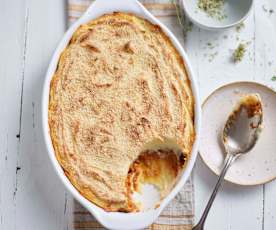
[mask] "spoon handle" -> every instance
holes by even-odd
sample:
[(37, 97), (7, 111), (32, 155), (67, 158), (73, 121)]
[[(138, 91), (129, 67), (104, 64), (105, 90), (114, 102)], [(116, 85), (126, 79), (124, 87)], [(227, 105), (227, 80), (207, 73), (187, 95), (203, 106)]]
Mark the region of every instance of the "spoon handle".
[(203, 230), (203, 227), (208, 214), (211, 207), (218, 191), (221, 186), (223, 180), (228, 169), (234, 161), (236, 158), (236, 156), (231, 154), (227, 154), (226, 159), (225, 159), (223, 168), (221, 172), (218, 180), (211, 196), (204, 211), (200, 220), (198, 223), (192, 230)]

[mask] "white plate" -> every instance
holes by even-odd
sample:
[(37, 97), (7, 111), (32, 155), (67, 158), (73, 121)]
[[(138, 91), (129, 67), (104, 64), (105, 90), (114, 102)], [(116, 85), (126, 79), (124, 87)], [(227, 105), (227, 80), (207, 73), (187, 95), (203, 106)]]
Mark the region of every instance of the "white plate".
[(231, 166), (226, 175), (225, 179), (230, 182), (241, 185), (254, 185), (263, 184), (276, 178), (276, 103), (276, 93), (271, 89), (258, 83), (250, 82), (239, 82), (226, 85), (216, 90), (208, 97), (203, 105), (203, 120), (200, 150), (200, 154), (204, 162), (212, 171), (218, 175), (221, 169), (225, 155), (224, 151), (221, 144), (221, 131), (228, 117), (234, 106), (242, 95), (250, 93), (256, 93), (260, 94), (263, 103), (264, 119), (264, 128), (256, 145), (249, 153), (241, 157)]
[[(42, 124), (44, 137), (51, 161), (60, 179), (68, 190), (85, 208), (89, 210), (98, 221), (105, 227), (109, 229), (116, 229), (120, 230), (129, 229), (142, 229), (153, 223), (167, 204), (171, 201), (184, 185), (188, 178), (194, 165), (197, 156), (198, 148), (199, 130), (201, 118), (201, 110), (198, 92), (191, 65), (184, 50), (173, 34), (159, 21), (153, 16), (136, 0), (118, 0), (114, 1), (106, 0), (96, 0), (88, 9), (80, 19), (71, 26), (62, 39), (57, 48), (51, 60), (45, 79), (42, 98)], [(193, 146), (191, 157), (184, 171), (175, 187), (165, 199), (161, 203), (159, 208), (137, 213), (107, 212), (101, 208), (95, 205), (83, 197), (72, 185), (64, 173), (56, 158), (49, 133), (48, 118), (48, 107), (50, 82), (55, 71), (61, 53), (67, 45), (76, 29), (81, 25), (104, 14), (115, 12), (113, 11), (129, 12), (135, 14), (144, 18), (155, 24), (159, 25), (171, 40), (183, 58), (184, 60), (191, 84), (195, 101), (195, 125), (197, 137)]]

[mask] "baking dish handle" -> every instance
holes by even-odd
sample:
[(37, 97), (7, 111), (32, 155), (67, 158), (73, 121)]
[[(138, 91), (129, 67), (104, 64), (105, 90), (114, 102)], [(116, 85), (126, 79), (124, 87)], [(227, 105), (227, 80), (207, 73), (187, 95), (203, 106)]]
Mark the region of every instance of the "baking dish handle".
[(147, 227), (153, 223), (158, 217), (161, 211), (158, 209), (154, 209), (147, 211), (135, 213), (130, 213), (110, 212), (106, 212), (98, 208), (94, 208), (86, 207), (97, 220), (97, 221), (101, 223), (105, 228), (113, 230), (126, 230), (143, 229)]
[(106, 0), (97, 0), (91, 4), (88, 8), (84, 14), (84, 16), (88, 16), (97, 17), (104, 14), (119, 11), (129, 12), (139, 14), (145, 13), (144, 11), (145, 9), (141, 3), (140, 3), (136, 0), (118, 0), (114, 1)]

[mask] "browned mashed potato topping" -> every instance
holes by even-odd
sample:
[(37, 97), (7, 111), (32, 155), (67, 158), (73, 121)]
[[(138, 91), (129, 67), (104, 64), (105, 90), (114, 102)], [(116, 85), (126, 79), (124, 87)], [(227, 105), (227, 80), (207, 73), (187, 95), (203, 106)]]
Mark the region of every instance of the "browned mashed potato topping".
[(149, 182), (156, 185), (164, 198), (174, 185), (189, 156), (195, 137), (193, 117), (193, 107), (194, 101), (182, 58), (159, 26), (154, 25), (147, 21), (131, 14), (121, 13), (114, 13), (102, 16), (78, 28), (60, 58), (56, 72), (51, 81), (49, 105), (49, 125), (51, 137), (56, 156), (66, 175), (78, 191), (89, 200), (108, 211), (121, 211), (130, 212), (140, 210), (139, 206), (132, 200), (131, 195), (133, 191), (138, 191), (137, 177), (141, 183)]

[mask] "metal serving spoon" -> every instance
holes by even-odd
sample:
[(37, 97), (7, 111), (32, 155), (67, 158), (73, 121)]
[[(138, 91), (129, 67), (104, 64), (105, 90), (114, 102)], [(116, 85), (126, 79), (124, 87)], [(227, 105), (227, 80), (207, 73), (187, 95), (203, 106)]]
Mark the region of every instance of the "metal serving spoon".
[(259, 94), (250, 94), (243, 97), (228, 118), (222, 132), (222, 141), (227, 155), (225, 159), (223, 167), (216, 185), (210, 198), (200, 220), (196, 226), (191, 229), (194, 230), (203, 230), (204, 224), (210, 209), (227, 171), (234, 161), (243, 154), (245, 154), (251, 150), (255, 145), (259, 137), (259, 135), (262, 129), (263, 116), (261, 100)]

